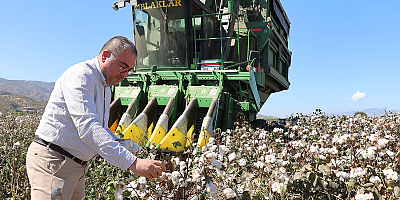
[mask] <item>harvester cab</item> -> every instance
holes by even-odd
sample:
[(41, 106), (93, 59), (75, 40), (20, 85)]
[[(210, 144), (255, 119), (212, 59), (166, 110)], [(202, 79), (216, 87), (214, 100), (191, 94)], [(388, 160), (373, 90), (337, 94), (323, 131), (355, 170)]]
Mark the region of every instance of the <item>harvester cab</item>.
[(114, 2), (114, 9), (124, 7), (127, 1), (131, 6), (134, 42), (138, 51), (137, 62), (134, 71), (130, 72), (127, 78), (118, 85), (112, 88), (114, 100), (111, 104), (109, 126), (112, 131), (143, 146), (153, 146), (160, 150), (173, 151), (181, 151), (193, 144), (200, 147), (206, 144), (216, 128), (228, 129), (232, 127), (237, 115), (243, 116), (249, 121), (256, 120), (256, 115), (271, 94), (289, 88), (288, 71), (291, 61), (291, 53), (288, 49), (288, 39), (290, 23), (279, 0), (216, 0), (130, 0)]

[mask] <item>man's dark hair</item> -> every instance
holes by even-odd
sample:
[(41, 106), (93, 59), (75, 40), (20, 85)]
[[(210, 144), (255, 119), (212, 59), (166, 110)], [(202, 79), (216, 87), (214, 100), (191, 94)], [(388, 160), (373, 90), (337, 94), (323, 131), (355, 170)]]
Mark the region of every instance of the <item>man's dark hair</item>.
[(112, 38), (105, 43), (100, 51), (100, 53), (104, 51), (105, 50), (109, 50), (113, 52), (114, 54), (119, 55), (123, 50), (128, 48), (131, 49), (135, 56), (136, 55), (137, 57), (137, 50), (134, 44), (127, 38), (123, 36), (116, 36)]

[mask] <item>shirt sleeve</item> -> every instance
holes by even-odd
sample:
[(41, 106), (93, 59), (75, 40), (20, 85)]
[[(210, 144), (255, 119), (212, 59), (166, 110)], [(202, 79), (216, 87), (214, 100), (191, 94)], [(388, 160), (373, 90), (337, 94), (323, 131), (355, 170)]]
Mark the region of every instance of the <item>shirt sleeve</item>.
[[(79, 69), (83, 71), (75, 71), (66, 75), (64, 78), (69, 80), (63, 80), (61, 85), (69, 114), (77, 130), (77, 132), (82, 141), (93, 149), (102, 157), (111, 164), (125, 170), (136, 160), (136, 157), (130, 152), (116, 141), (117, 137), (101, 125), (102, 120), (98, 114), (99, 111), (103, 112), (106, 110), (105, 107), (110, 105), (104, 101), (104, 95), (105, 89), (103, 89), (103, 93), (98, 94), (96, 91), (96, 83), (95, 78), (91, 72), (84, 69)], [(104, 106), (102, 107), (96, 106), (96, 99), (98, 98), (102, 99)]]
[(107, 132), (112, 136), (114, 140), (118, 140), (122, 138), (117, 137), (109, 128), (106, 128)]

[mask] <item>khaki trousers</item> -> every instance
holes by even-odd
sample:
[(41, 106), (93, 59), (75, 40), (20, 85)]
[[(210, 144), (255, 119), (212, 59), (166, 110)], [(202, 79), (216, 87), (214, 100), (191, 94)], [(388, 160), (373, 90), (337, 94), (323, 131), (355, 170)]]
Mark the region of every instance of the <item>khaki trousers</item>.
[[(63, 200), (76, 199), (83, 199), (85, 196), (85, 174), (87, 167), (87, 165), (82, 166), (71, 159), (47, 147), (33, 141), (28, 150), (26, 160), (27, 173), (31, 187), (31, 199), (34, 200), (52, 199), (52, 191), (53, 193), (53, 199), (60, 199), (61, 195)], [(59, 191), (58, 196), (55, 197), (56, 191)]]

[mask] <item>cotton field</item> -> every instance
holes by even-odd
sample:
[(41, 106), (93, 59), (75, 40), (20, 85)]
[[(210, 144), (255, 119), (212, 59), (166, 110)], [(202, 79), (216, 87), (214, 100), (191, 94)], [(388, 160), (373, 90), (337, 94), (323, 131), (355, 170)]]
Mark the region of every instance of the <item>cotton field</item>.
[[(267, 130), (252, 128), (248, 123), (238, 124), (231, 130), (216, 130), (207, 145), (198, 150), (195, 145), (183, 152), (176, 153), (156, 151), (153, 146), (149, 148), (134, 148), (139, 151), (137, 157), (161, 160), (166, 164), (167, 169), (160, 178), (151, 180), (136, 176), (128, 170), (124, 171), (110, 165), (99, 156), (90, 162), (86, 180), (86, 199), (263, 199), (398, 199), (400, 195), (399, 169), (400, 156), (399, 152), (400, 114), (388, 112), (379, 117), (347, 116), (329, 117), (322, 112), (306, 115), (297, 115), (287, 122), (285, 128), (272, 128)], [(35, 115), (1, 114), (1, 181), (7, 184), (2, 184), (0, 199), (15, 197), (19, 199), (29, 198), (29, 188), (24, 167), (26, 150), (32, 138), (40, 117)]]

